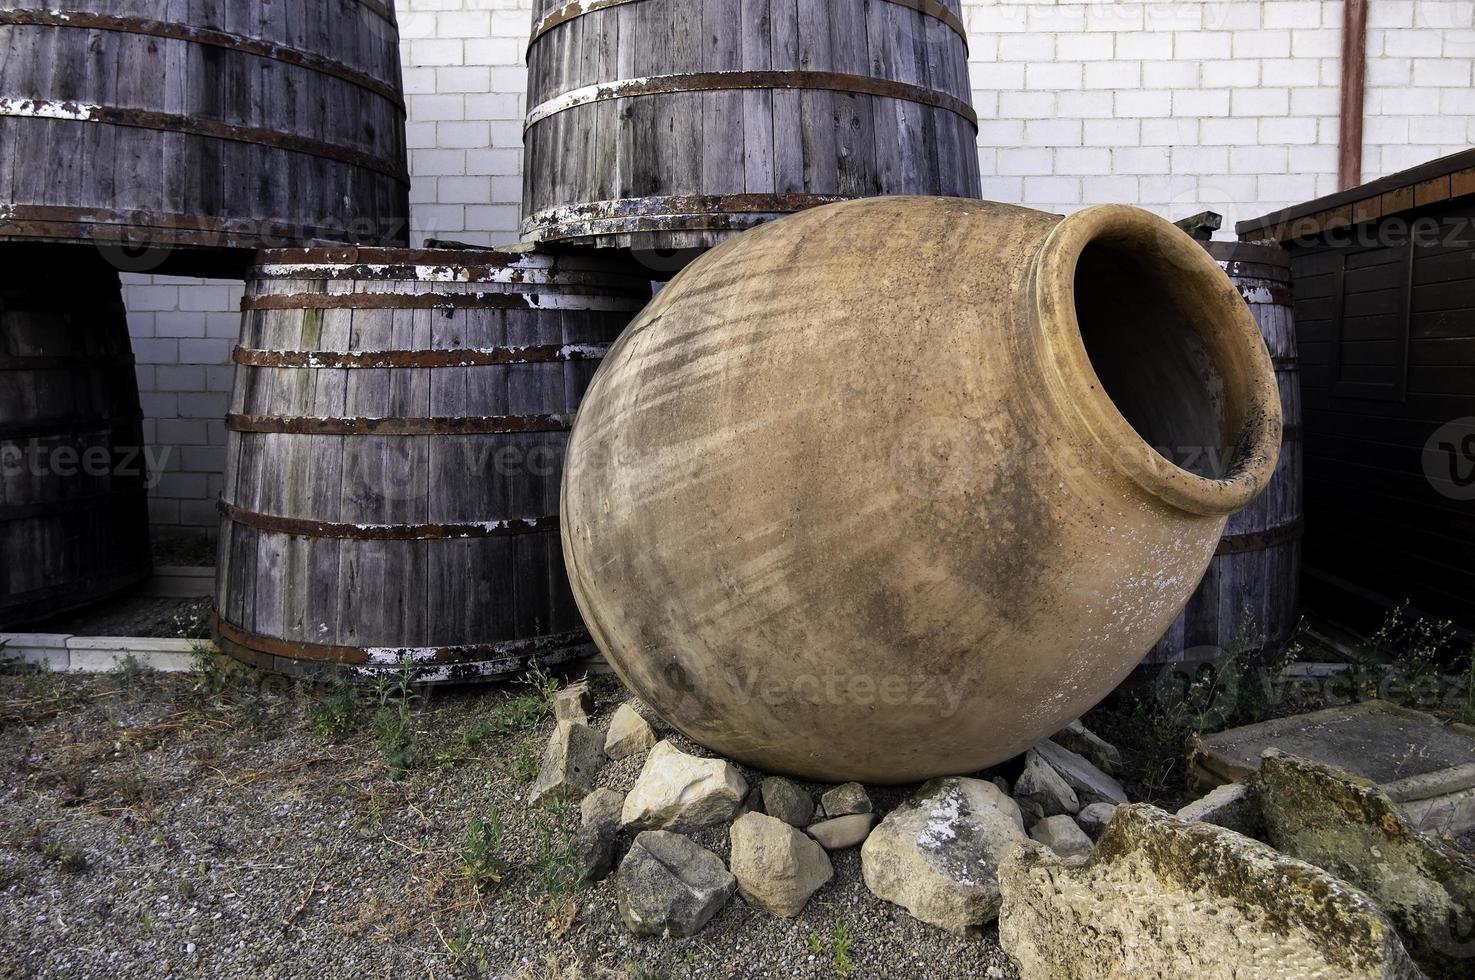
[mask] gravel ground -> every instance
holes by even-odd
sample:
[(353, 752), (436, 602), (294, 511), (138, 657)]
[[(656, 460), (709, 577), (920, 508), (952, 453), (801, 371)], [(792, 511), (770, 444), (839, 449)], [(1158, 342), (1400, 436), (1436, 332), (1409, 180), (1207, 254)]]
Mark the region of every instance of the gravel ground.
[[(380, 745), (397, 712), (380, 713), (374, 692), (349, 695), (230, 669), (187, 675), (123, 673), (91, 678), (15, 672), (0, 675), (0, 888), (7, 927), (0, 931), (0, 976), (95, 977), (627, 977), (855, 977), (1016, 978), (992, 927), (981, 940), (964, 941), (919, 924), (897, 908), (872, 897), (861, 880), (858, 849), (835, 855), (836, 876), (794, 921), (754, 912), (736, 895), (700, 935), (686, 941), (634, 938), (619, 924), (611, 882), (571, 891), (561, 879), (563, 853), (577, 814), (529, 810), (522, 801), (553, 722), (505, 723), (528, 704), (527, 687), (434, 690), (410, 704), (414, 763), (399, 777)], [(501, 884), (482, 890), (469, 883), (462, 854), (469, 821), (497, 810), (504, 829)], [(604, 725), (624, 695), (611, 677), (597, 677), (597, 725)], [(599, 784), (628, 791), (641, 765), (635, 758), (605, 766)], [(725, 830), (699, 839), (727, 859)], [(906, 791), (884, 791), (874, 798), (880, 811), (894, 806)], [(836, 933), (849, 936), (847, 957), (836, 956)], [(682, 749), (708, 754), (678, 737)], [(488, 729), (499, 718), (510, 731)]]

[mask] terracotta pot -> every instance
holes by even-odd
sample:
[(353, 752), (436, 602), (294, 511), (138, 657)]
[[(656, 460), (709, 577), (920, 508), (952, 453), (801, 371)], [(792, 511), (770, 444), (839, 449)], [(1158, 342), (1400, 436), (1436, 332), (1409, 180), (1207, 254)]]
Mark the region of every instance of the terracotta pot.
[(596, 640), (625, 683), (677, 727), (707, 747), (760, 768), (822, 780), (897, 783), (971, 771), (1010, 758), (1088, 710), (1120, 682), (1178, 614), (1207, 566), (1228, 517), (1258, 495), (1274, 470), (1282, 428), (1274, 372), (1254, 319), (1226, 276), (1200, 246), (1166, 221), (1132, 207), (1093, 207), (1066, 218), (988, 202), (945, 198), (878, 198), (819, 208), (737, 236), (687, 268), (625, 332), (598, 372), (573, 430), (563, 487), (563, 543), (576, 597)]

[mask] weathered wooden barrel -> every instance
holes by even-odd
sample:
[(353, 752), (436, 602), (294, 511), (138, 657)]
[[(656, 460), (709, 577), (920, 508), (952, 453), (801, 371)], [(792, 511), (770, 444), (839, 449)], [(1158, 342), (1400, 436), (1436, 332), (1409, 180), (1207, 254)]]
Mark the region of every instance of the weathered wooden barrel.
[(392, 0), (200, 0), (188, 3), (150, 4), (112, 0), (0, 0), (0, 184), (0, 238), (125, 242), (165, 249), (192, 246), (243, 248), (321, 242), (403, 243), (406, 239), (408, 184), (398, 34)]
[(524, 237), (605, 247), (660, 249), (705, 247), (756, 223), (822, 203), (878, 195), (980, 196), (981, 186), (961, 0), (535, 0), (530, 47), (524, 206)]
[(90, 250), (71, 247), (0, 245), (0, 630), (39, 619), (103, 598), (147, 578), (151, 570), (140, 405), (118, 273)]
[(294, 673), (379, 673), (411, 660), (419, 681), (458, 681), (520, 673), (530, 662), (557, 663), (592, 650), (565, 577), (559, 538), (559, 486), (571, 419), (607, 347), (650, 296), (649, 281), (602, 258), (488, 251), (316, 249), (263, 252), (247, 284), (228, 434), (217, 589), (217, 634), (224, 650), (258, 666)]
[(1302, 490), (1303, 457), (1297, 345), (1289, 257), (1279, 246), (1210, 241), (1204, 245), (1231, 277), (1253, 312), (1274, 363), (1283, 407), (1284, 437), (1276, 474), (1260, 497), (1245, 510), (1231, 518), (1208, 570), (1184, 611), (1143, 662), (1148, 666), (1170, 662), (1220, 660), (1229, 655), (1279, 651), (1291, 640), (1299, 622), (1298, 605), (1303, 525)]

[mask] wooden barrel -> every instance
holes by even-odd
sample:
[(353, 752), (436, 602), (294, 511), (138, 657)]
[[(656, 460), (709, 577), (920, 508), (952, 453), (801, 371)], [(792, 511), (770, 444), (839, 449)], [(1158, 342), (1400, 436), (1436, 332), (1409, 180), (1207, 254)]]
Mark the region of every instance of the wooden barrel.
[(458, 681), (520, 673), (533, 659), (552, 664), (593, 651), (564, 575), (557, 514), (563, 457), (573, 414), (609, 344), (650, 297), (649, 281), (602, 258), (488, 251), (317, 249), (264, 252), (248, 281), (228, 434), (217, 588), (217, 634), (224, 650), (258, 666), (295, 673), (381, 673), (411, 659), (420, 681)]
[(1180, 661), (1218, 660), (1232, 654), (1282, 650), (1297, 629), (1303, 519), (1302, 494), (1302, 418), (1295, 321), (1288, 254), (1278, 246), (1219, 242), (1204, 243), (1230, 276), (1253, 311), (1276, 368), (1284, 414), (1284, 440), (1275, 478), (1249, 508), (1230, 519), (1214, 559), (1183, 613), (1145, 659), (1145, 666)]
[(320, 242), (402, 243), (407, 239), (408, 177), (398, 38), (392, 0), (213, 0), (154, 5), (110, 0), (0, 0), (0, 196), (0, 237), (142, 243), (160, 247), (201, 246), (240, 248)]
[(65, 247), (2, 245), (0, 249), (0, 630), (46, 617), (107, 596), (147, 578), (151, 569), (140, 405), (118, 273), (90, 250)]
[(529, 239), (637, 249), (703, 248), (756, 223), (816, 205), (855, 197), (910, 194), (979, 197), (981, 186), (961, 0), (534, 0), (525, 142), (524, 235)]

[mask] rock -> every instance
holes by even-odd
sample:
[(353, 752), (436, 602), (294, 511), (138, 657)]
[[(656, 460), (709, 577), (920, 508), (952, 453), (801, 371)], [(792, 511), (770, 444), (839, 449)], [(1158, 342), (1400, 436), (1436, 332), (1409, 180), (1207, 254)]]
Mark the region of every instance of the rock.
[(580, 803), (581, 826), (575, 837), (572, 853), (578, 880), (586, 882), (603, 881), (613, 869), (618, 843), (620, 817), (624, 795), (610, 789), (600, 788), (587, 795)]
[(1080, 720), (1076, 720), (1050, 738), (1054, 743), (1085, 758), (1104, 772), (1114, 777), (1122, 772), (1122, 759), (1118, 749), (1086, 728)]
[(1057, 773), (1035, 750), (1026, 753), (1024, 770), (1014, 784), (1014, 797), (1026, 819), (1027, 826), (1045, 818), (1062, 814), (1073, 814), (1079, 811), (1081, 805), (1075, 792), (1062, 776)]
[(991, 783), (966, 777), (929, 780), (907, 801), (886, 816), (861, 847), (863, 878), (874, 895), (901, 906), (917, 919), (959, 935), (974, 935), (997, 915), (1000, 898), (996, 871), (1008, 852), (1025, 839), (1018, 807)]
[(609, 788), (599, 788), (586, 795), (580, 804), (581, 825), (585, 827), (608, 824), (612, 825), (618, 830), (625, 795)]
[(1084, 757), (1049, 740), (1035, 744), (1034, 749), (1070, 786), (1083, 806), (1097, 801), (1121, 805), (1129, 802), (1126, 794), (1119, 782), (1101, 770)]
[(1366, 895), (1317, 868), (1281, 854), (1263, 844), (1214, 825), (1184, 821), (1146, 804), (1121, 807), (1087, 864), (1070, 868), (1041, 844), (1029, 841), (1011, 852), (1000, 873), (1003, 902), (999, 917), (1000, 943), (1017, 964), (1022, 980), (1105, 980), (1127, 976), (1188, 980), (1207, 977), (1271, 980), (1293, 975), (1306, 980), (1413, 980), (1419, 976), (1389, 921)]
[(761, 786), (751, 786), (739, 810), (738, 817), (749, 812), (764, 814)]
[(1371, 781), (1326, 765), (1268, 750), (1252, 780), (1259, 794), (1268, 842), (1285, 853), (1318, 866), (1366, 891), (1394, 921), (1412, 957), (1433, 976), (1471, 976), (1475, 968), (1475, 860), (1438, 840), (1419, 833), (1388, 796)]
[(796, 827), (803, 827), (810, 822), (814, 814), (814, 803), (810, 794), (795, 782), (781, 777), (767, 777), (761, 784), (764, 808), (767, 814)]
[(562, 721), (558, 723), (543, 756), (538, 774), (530, 792), (529, 803), (537, 804), (549, 799), (567, 800), (584, 797), (592, 791), (594, 778), (605, 761), (602, 738), (599, 732), (577, 722)]
[(732, 821), (748, 792), (747, 783), (735, 767), (724, 760), (700, 758), (681, 752), (668, 741), (660, 741), (650, 752), (634, 787), (625, 799), (621, 822), (623, 829), (635, 831), (661, 829), (684, 833)]
[(604, 749), (607, 756), (615, 760), (644, 753), (654, 746), (659, 739), (651, 725), (629, 704), (625, 702), (617, 709), (610, 723)]
[(1117, 807), (1113, 804), (1101, 803), (1095, 803), (1084, 807), (1076, 817), (1077, 823), (1093, 841), (1098, 839), (1108, 826), (1116, 811)]
[(1012, 791), (1009, 782), (1001, 776), (994, 776), (991, 781), (1005, 796), (1012, 796)]
[(570, 853), (576, 880), (583, 882), (596, 882), (604, 880), (613, 869), (619, 831), (617, 824), (600, 823), (582, 826), (576, 833)]
[(832, 878), (833, 870), (824, 848), (788, 823), (763, 814), (749, 813), (738, 819), (731, 828), (731, 872), (736, 877), (739, 892), (749, 905), (782, 917), (790, 918), (799, 915), (812, 894)]
[(846, 815), (817, 822), (807, 827), (807, 833), (829, 851), (845, 849), (859, 845), (868, 837), (875, 818), (874, 813), (862, 813)]
[(1181, 808), (1176, 815), (1181, 819), (1208, 823), (1223, 827), (1257, 839), (1263, 839), (1265, 830), (1258, 795), (1251, 784), (1242, 781), (1223, 785), (1215, 788), (1204, 797)]
[(1070, 815), (1057, 815), (1048, 817), (1034, 825), (1028, 833), (1031, 838), (1047, 846), (1067, 864), (1084, 863), (1091, 856), (1093, 848), (1092, 841)]
[(736, 887), (736, 879), (728, 871), (718, 856), (679, 834), (662, 831), (646, 831), (638, 835), (619, 867), (615, 882), (618, 911), (627, 928), (636, 935), (686, 937), (695, 934), (724, 906)]
[(553, 709), (555, 719), (559, 721), (572, 721), (587, 725), (589, 715), (595, 709), (591, 690), (587, 680), (580, 680), (557, 690), (554, 696)]
[(872, 804), (863, 786), (857, 782), (849, 782), (833, 788), (824, 793), (821, 798), (820, 811), (825, 819), (872, 812)]

